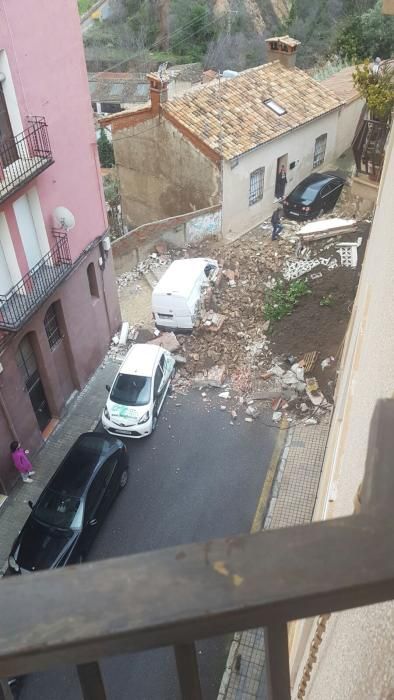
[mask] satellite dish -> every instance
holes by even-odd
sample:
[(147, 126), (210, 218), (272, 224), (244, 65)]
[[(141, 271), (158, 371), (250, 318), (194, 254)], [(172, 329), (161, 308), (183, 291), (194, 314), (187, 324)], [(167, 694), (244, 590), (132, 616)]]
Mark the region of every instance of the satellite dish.
[(55, 227), (63, 230), (68, 231), (74, 228), (75, 224), (75, 218), (71, 211), (65, 207), (59, 206), (54, 210), (53, 215)]

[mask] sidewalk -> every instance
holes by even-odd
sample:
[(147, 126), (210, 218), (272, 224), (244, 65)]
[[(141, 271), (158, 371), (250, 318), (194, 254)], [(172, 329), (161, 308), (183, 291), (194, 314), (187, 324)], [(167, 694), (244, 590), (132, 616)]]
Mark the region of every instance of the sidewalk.
[(107, 359), (96, 371), (85, 387), (69, 404), (65, 415), (41, 449), (32, 459), (33, 467), (36, 472), (33, 483), (26, 485), (21, 482), (16, 485), (9, 496), (0, 508), (0, 574), (7, 565), (7, 558), (14, 540), (30, 512), (27, 502), (30, 499), (35, 501), (69, 449), (80, 434), (93, 429), (97, 422), (107, 397), (106, 385), (111, 383), (120, 364)]
[[(329, 431), (331, 415), (326, 413), (318, 426), (307, 426), (302, 424), (290, 429), (286, 441), (278, 468), (268, 512), (264, 524), (264, 529), (286, 527), (310, 522), (312, 518)], [(236, 634), (232, 643), (217, 700), (266, 700), (266, 689), (264, 643), (264, 629), (256, 629)]]

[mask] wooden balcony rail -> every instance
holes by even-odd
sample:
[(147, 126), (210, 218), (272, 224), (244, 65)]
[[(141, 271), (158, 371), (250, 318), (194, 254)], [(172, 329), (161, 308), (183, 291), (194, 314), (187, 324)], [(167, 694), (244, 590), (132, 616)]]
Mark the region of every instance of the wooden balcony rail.
[(352, 143), (353, 152), (356, 164), (357, 174), (362, 173), (368, 175), (371, 180), (379, 181), (383, 164), (385, 146), (389, 130), (389, 124), (385, 122), (377, 121), (369, 119), (364, 119), (359, 125)]
[(98, 661), (102, 657), (170, 645), (174, 646), (181, 693), (184, 700), (202, 700), (195, 644), (196, 640), (257, 627), (265, 627), (269, 697), (273, 700), (290, 700), (288, 647), (286, 623), (293, 620), (385, 601), (394, 598), (394, 529), (392, 523), (392, 505), (394, 498), (394, 400), (381, 400), (376, 407), (371, 426), (360, 514), (300, 526), (167, 549), (3, 580), (0, 585), (0, 677), (5, 678), (67, 664), (76, 664), (84, 700), (105, 700), (106, 694)]

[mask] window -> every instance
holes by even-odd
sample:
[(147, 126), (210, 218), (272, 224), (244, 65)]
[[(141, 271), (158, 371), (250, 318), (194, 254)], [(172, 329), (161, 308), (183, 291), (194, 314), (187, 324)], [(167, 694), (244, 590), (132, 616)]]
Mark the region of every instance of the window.
[(87, 273), (89, 285), (90, 293), (92, 297), (99, 298), (99, 294), (96, 275), (95, 266), (94, 268), (94, 263), (90, 263), (87, 268)]
[(250, 174), (249, 200), (249, 206), (255, 203), (259, 200), (263, 198), (264, 180), (264, 176), (265, 168), (259, 168)]
[(53, 350), (56, 345), (62, 340), (62, 335), (59, 326), (56, 311), (56, 304), (52, 304), (48, 309), (45, 316), (44, 321), (44, 325), (50, 348)]
[(142, 406), (148, 404), (150, 399), (151, 385), (151, 378), (142, 376), (119, 373), (113, 386), (110, 396), (111, 401), (117, 404), (128, 406)]
[(268, 100), (264, 100), (264, 104), (276, 114), (280, 116), (284, 115), (286, 113), (286, 109), (282, 107), (276, 102), (272, 99), (266, 99)]
[(313, 168), (320, 166), (324, 162), (327, 140), (327, 132), (318, 137), (315, 142), (315, 145), (313, 161)]

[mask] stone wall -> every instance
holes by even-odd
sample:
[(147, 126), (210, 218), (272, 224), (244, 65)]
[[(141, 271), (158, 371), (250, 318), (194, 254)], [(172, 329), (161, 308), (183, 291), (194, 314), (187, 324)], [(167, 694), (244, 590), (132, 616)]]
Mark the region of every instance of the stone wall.
[(115, 157), (120, 185), (123, 215), (125, 224), (131, 228), (153, 221), (175, 216), (214, 205), (219, 203), (220, 189), (220, 168), (199, 150), (187, 139), (165, 118), (155, 117), (131, 127), (122, 129), (114, 133), (113, 138)]
[(173, 247), (183, 247), (188, 244), (198, 242), (206, 238), (218, 236), (221, 234), (221, 206), (217, 205), (197, 211), (142, 225), (113, 242), (112, 247), (116, 274), (119, 275), (130, 270), (154, 250), (155, 245), (160, 241), (164, 241)]

